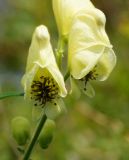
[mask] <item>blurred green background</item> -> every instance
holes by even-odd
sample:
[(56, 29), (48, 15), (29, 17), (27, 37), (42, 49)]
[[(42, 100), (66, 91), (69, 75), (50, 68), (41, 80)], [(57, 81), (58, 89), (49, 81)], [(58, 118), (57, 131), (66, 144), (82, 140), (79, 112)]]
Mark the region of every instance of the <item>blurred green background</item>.
[[(106, 14), (107, 20), (106, 29), (114, 48), (117, 58), (117, 64), (108, 80), (104, 82), (95, 82), (93, 85), (97, 95), (91, 99), (84, 95), (77, 99), (77, 93), (70, 96), (65, 101), (67, 109), (67, 113), (61, 116), (57, 121), (57, 126), (54, 141), (47, 150), (43, 150), (37, 145), (32, 156), (34, 160), (129, 160), (129, 61), (129, 0), (115, 0), (111, 1), (99, 0), (92, 0), (92, 2)], [(51, 4), (51, 0), (0, 0), (0, 93), (12, 91), (23, 91), (20, 81), (23, 74), (24, 74), (27, 56), (32, 34), (36, 26), (44, 23), (48, 28), (51, 35), (51, 41), (54, 47), (55, 47), (57, 43), (58, 35)], [(32, 106), (24, 101), (22, 96), (17, 98), (10, 98), (0, 101), (0, 160), (14, 160), (18, 159), (17, 145), (12, 137), (10, 124), (12, 118), (19, 115), (30, 119), (32, 125), (36, 123), (31, 118)]]

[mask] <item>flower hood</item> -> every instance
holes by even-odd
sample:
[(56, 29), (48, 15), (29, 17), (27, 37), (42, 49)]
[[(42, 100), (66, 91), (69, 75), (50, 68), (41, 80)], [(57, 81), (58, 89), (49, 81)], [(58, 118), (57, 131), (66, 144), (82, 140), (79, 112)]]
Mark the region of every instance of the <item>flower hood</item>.
[(69, 46), (68, 63), (70, 72), (72, 76), (76, 79), (81, 79), (85, 76), (91, 71), (95, 68), (97, 74), (98, 79), (102, 81), (103, 80), (107, 79), (107, 78), (116, 64), (116, 57), (113, 50), (108, 37), (105, 31), (105, 25), (106, 19), (104, 13), (99, 10), (95, 8), (92, 10), (83, 10), (79, 12), (78, 13), (75, 18), (72, 24), (71, 30), (69, 34), (69, 43), (68, 41)]
[[(23, 77), (22, 79), (22, 83), (24, 87), (25, 97), (30, 97), (33, 86), (33, 82), (36, 83), (37, 86), (35, 87), (38, 87), (38, 81), (43, 78), (44, 80), (44, 84), (45, 84), (49, 85), (44, 89), (49, 89), (50, 91), (50, 86), (51, 88), (53, 84), (54, 88), (56, 83), (57, 88), (59, 91), (59, 96), (64, 97), (66, 96), (67, 92), (65, 86), (64, 80), (62, 75), (58, 68), (53, 52), (50, 42), (50, 37), (47, 28), (43, 25), (39, 25), (35, 30), (33, 34), (32, 41), (29, 49), (29, 53), (27, 61), (26, 72)], [(51, 86), (48, 84), (51, 83)]]

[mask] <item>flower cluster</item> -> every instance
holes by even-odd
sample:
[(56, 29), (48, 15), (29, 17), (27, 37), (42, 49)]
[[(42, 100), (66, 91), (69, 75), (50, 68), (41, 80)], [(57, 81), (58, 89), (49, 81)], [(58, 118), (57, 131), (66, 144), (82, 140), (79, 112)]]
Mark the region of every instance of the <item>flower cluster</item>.
[(106, 18), (103, 12), (98, 9), (92, 4), (90, 0), (53, 0), (53, 7), (59, 32), (59, 34), (65, 38), (68, 42), (68, 67), (71, 77), (72, 77), (76, 80), (80, 80), (85, 83), (84, 84), (83, 90), (87, 95), (92, 97), (94, 95), (94, 91), (89, 83), (90, 80), (98, 80), (102, 81), (106, 80), (113, 69), (116, 63), (116, 57), (111, 44), (107, 35), (105, 31), (105, 28)]
[[(109, 39), (105, 31), (105, 25), (106, 19), (104, 13), (98, 9), (92, 4), (90, 0), (53, 0), (53, 9), (59, 32), (59, 37), (63, 37), (68, 44), (68, 69), (71, 78), (80, 83), (84, 83), (84, 90), (87, 95), (93, 96), (94, 92), (87, 90), (92, 89), (89, 83), (90, 80), (98, 80), (102, 81), (106, 80), (113, 69), (116, 63), (116, 57), (113, 50)], [(50, 37), (47, 28), (43, 25), (36, 27), (33, 35), (28, 57), (26, 71), (25, 75), (23, 76), (22, 83), (24, 86), (25, 93), (25, 97), (29, 97), (35, 101), (35, 105), (41, 105), (42, 107), (48, 102), (56, 104), (59, 97), (66, 97), (67, 93), (63, 76), (57, 65), (50, 41)]]

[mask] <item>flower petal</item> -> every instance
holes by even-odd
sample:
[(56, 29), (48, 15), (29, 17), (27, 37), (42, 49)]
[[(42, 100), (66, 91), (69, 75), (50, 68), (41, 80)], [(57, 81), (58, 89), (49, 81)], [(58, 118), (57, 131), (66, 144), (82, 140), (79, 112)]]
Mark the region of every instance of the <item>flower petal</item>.
[(95, 66), (99, 60), (102, 55), (102, 53), (104, 49), (104, 47), (103, 47), (100, 52), (99, 54), (94, 51), (94, 52), (86, 50), (81, 51), (83, 52), (78, 52), (75, 56), (74, 55), (71, 61), (70, 69), (71, 71), (71, 75), (76, 79), (80, 79), (82, 78), (90, 72)]
[(39, 66), (38, 65), (34, 65), (33, 68), (23, 75), (21, 82), (24, 87), (24, 96), (25, 98), (30, 97), (31, 89), (31, 85), (35, 75), (38, 70)]
[(116, 57), (114, 51), (110, 48), (105, 48), (105, 50), (102, 56), (98, 62), (97, 66), (96, 67), (96, 72), (98, 73), (98, 77), (97, 79), (101, 81), (103, 81), (107, 79), (113, 69), (116, 64)]
[(53, 7), (54, 13), (56, 20), (59, 31), (61, 35), (67, 36), (70, 30), (72, 21), (74, 17), (77, 13), (78, 12), (81, 10), (85, 8), (86, 9), (94, 8), (94, 7), (90, 0), (75, 0), (77, 1), (73, 0), (53, 0)]
[(61, 115), (67, 112), (66, 107), (62, 99), (58, 99), (56, 100), (55, 101), (56, 105), (51, 103), (52, 104), (50, 104), (44, 108), (44, 111), (47, 116), (49, 119), (53, 119), (53, 120), (57, 118)]
[(83, 87), (82, 89), (83, 93), (87, 95), (88, 97), (93, 98), (95, 96), (95, 92), (92, 86), (89, 82), (87, 82), (86, 89), (86, 91)]
[(54, 79), (57, 83), (59, 87), (59, 92), (60, 90), (59, 94), (61, 97), (65, 97), (67, 94), (67, 89), (66, 91), (64, 80), (62, 75), (59, 70), (55, 67), (51, 65), (50, 64), (47, 68), (51, 74)]
[(51, 50), (48, 45), (50, 40), (50, 38), (47, 28), (43, 25), (39, 25), (41, 26), (36, 27), (35, 31), (34, 31), (31, 44), (29, 50), (29, 52), (27, 60), (26, 72), (27, 72), (32, 69), (33, 65), (34, 67), (34, 62), (36, 62), (37, 61), (43, 63), (41, 64), (45, 66), (49, 63), (48, 58), (50, 55), (51, 54), (47, 54), (51, 52), (50, 50)]

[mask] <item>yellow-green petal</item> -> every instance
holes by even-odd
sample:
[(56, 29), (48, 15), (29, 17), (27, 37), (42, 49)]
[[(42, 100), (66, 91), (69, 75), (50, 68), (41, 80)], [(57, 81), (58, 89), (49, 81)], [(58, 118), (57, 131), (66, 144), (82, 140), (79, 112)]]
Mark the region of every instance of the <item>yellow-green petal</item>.
[[(74, 20), (72, 26), (69, 36), (69, 49), (68, 62), (71, 75), (76, 79), (80, 79), (84, 77), (85, 76), (96, 67), (96, 73), (99, 74), (99, 79), (104, 80), (107, 78), (114, 67), (116, 62), (116, 58), (114, 53), (112, 49), (112, 45), (111, 45), (108, 37), (105, 31), (105, 19), (102, 12), (95, 9), (93, 10), (96, 10), (92, 13), (91, 11), (80, 11)], [(97, 22), (102, 22), (100, 23)]]
[(22, 79), (22, 83), (24, 87), (25, 95), (25, 97), (30, 97), (31, 87), (32, 83), (34, 80), (38, 80), (39, 81), (42, 76), (47, 77), (49, 77), (53, 79), (57, 85), (59, 90), (59, 94), (61, 97), (65, 97), (67, 93), (64, 81), (63, 76), (59, 70), (58, 66), (57, 66), (55, 58), (50, 41), (50, 38), (49, 33), (47, 29), (44, 25), (39, 25), (41, 26), (36, 27), (35, 31), (34, 31), (31, 44), (29, 49), (29, 53), (27, 61), (26, 72), (23, 77)]
[(90, 0), (54, 0), (52, 1), (53, 3), (53, 9), (55, 17), (60, 34), (66, 37), (68, 36), (71, 26), (72, 20), (73, 22), (73, 19), (77, 13), (83, 9), (87, 9), (94, 8), (94, 7)]

